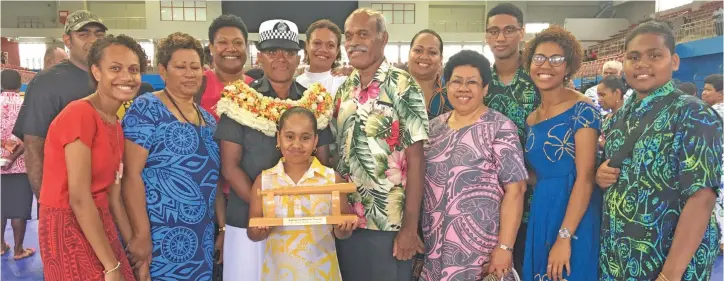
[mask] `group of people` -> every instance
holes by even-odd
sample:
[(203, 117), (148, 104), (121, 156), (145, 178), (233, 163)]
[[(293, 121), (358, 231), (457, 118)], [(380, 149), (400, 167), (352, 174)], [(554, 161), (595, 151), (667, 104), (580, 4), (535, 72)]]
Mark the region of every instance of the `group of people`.
[[(478, 52), (463, 50), (442, 63), (443, 40), (434, 30), (423, 30), (412, 37), (407, 72), (395, 67), (383, 57), (388, 35), (382, 13), (364, 7), (347, 17), (343, 30), (327, 19), (312, 23), (306, 33), (308, 42), (301, 46), (297, 25), (284, 19), (262, 22), (257, 45), (263, 76), (255, 80), (243, 74), (249, 33), (239, 17), (222, 14), (209, 27), (209, 49), (214, 68), (205, 69), (204, 50), (198, 40), (182, 32), (173, 33), (159, 43), (155, 61), (166, 86), (162, 91), (138, 93), (148, 58), (134, 38), (108, 35), (106, 26), (93, 14), (82, 10), (69, 15), (63, 38), (70, 51), (69, 60), (42, 71), (30, 82), (12, 132), (22, 150), (3, 148), (3, 156), (28, 167), (25, 182), (40, 199), (39, 235), (45, 280), (212, 280), (215, 266), (223, 263), (224, 280), (423, 280), (430, 281), (495, 279), (548, 280), (708, 280), (719, 249), (719, 230), (712, 213), (722, 177), (722, 119), (702, 100), (681, 94), (670, 81), (680, 62), (674, 51), (675, 35), (666, 24), (654, 21), (637, 26), (626, 38), (623, 72), (633, 93), (629, 98), (619, 76), (606, 77), (597, 88), (600, 106), (612, 111), (604, 117), (591, 99), (567, 86), (582, 64), (583, 50), (573, 34), (556, 25), (542, 31), (520, 48), (525, 32), (522, 11), (512, 4), (500, 4), (488, 11), (485, 39), (495, 57), (494, 66)], [(331, 195), (276, 196), (272, 215), (258, 192), (281, 188), (311, 187), (342, 182), (353, 182), (358, 191), (342, 199), (343, 212), (358, 218), (335, 225), (249, 227), (250, 218), (323, 216), (332, 214)], [(335, 75), (342, 43), (354, 70), (347, 76)], [(721, 103), (722, 80), (708, 80), (704, 95)], [(301, 76), (295, 77), (302, 49), (310, 67)]]

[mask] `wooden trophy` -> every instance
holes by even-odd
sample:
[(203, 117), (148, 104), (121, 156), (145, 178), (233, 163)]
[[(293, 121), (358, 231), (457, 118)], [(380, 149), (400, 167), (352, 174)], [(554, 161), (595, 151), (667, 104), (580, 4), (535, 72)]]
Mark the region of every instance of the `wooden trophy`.
[[(289, 226), (312, 225), (340, 224), (350, 220), (357, 220), (357, 215), (345, 215), (341, 214), (340, 195), (356, 192), (356, 186), (352, 183), (340, 183), (334, 184), (310, 187), (283, 188), (263, 191), (258, 191), (257, 196), (262, 196), (263, 204), (263, 218), (251, 218), (249, 222), (249, 227), (272, 226)], [(309, 217), (275, 218), (275, 212), (276, 205), (274, 200), (275, 196), (306, 195), (311, 195), (314, 194), (331, 194), (332, 198), (332, 216)]]

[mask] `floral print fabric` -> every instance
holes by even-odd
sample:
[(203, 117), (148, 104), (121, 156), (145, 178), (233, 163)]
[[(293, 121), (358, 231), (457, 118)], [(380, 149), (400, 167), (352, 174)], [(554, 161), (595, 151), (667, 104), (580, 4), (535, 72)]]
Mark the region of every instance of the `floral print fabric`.
[(373, 230), (397, 231), (401, 228), (405, 199), (407, 168), (405, 149), (416, 142), (426, 140), (428, 136), (428, 119), (422, 92), (413, 78), (407, 73), (390, 65), (386, 60), (376, 72), (372, 81), (367, 86), (361, 85), (359, 72), (355, 70), (340, 88), (335, 99), (336, 109), (336, 120), (332, 122), (338, 146), (338, 164), (337, 171), (345, 178), (356, 184), (358, 192), (349, 195), (349, 201), (362, 221), (361, 227)]
[[(12, 130), (16, 122), (21, 107), (23, 103), (23, 98), (19, 93), (11, 92), (2, 92), (0, 95), (0, 110), (2, 114), (0, 117), (0, 138), (3, 146), (0, 149), (3, 158), (8, 157), (12, 154), (12, 151), (5, 149), (21, 143), (21, 140), (12, 134)], [(6, 170), (1, 170), (0, 174), (13, 174), (26, 173), (26, 169), (24, 159), (24, 155), (19, 155), (13, 164)]]
[[(525, 149), (525, 157), (536, 176), (536, 185), (532, 187), (533, 195), (527, 229), (522, 275), (522, 280), (545, 281), (553, 280), (547, 273), (551, 250), (558, 238), (558, 233), (564, 220), (579, 172), (576, 166), (576, 135), (582, 130), (595, 130), (597, 134), (601, 126), (600, 112), (591, 104), (585, 101), (579, 101), (564, 112), (527, 127), (528, 134)], [(598, 275), (597, 271), (600, 240), (601, 208), (601, 193), (599, 189), (593, 189), (586, 210), (579, 222), (574, 234), (578, 238), (570, 240), (571, 250), (570, 267), (575, 269), (562, 275), (568, 280), (597, 280)]]

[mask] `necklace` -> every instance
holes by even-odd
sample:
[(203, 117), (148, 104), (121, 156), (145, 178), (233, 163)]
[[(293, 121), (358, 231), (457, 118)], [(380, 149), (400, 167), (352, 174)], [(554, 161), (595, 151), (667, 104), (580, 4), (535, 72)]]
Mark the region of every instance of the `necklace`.
[[(111, 145), (112, 149), (115, 149), (119, 159), (118, 162), (118, 168), (116, 172), (115, 184), (119, 184), (122, 178), (124, 166), (122, 160), (123, 155), (120, 152), (120, 142), (119, 140), (120, 136), (118, 130), (118, 119), (111, 121), (103, 120), (105, 124), (111, 125), (108, 127), (112, 128), (115, 133), (115, 138), (114, 136), (113, 141), (109, 141), (109, 145)], [(101, 118), (102, 120), (105, 115), (105, 117), (111, 120), (116, 119), (111, 117), (109, 118), (107, 114), (99, 109), (93, 102), (90, 98), (86, 100), (98, 113), (102, 115)]]
[[(164, 89), (164, 94), (172, 103), (175, 108), (180, 114), (183, 119), (188, 123), (190, 124), (194, 124), (187, 118), (178, 106), (173, 97), (168, 93), (167, 89)], [(200, 111), (198, 109), (195, 104), (192, 104), (197, 115), (197, 117), (199, 121), (199, 125), (201, 125), (203, 121)]]
[[(541, 122), (546, 121), (555, 116), (546, 116), (549, 114), (544, 114), (544, 110), (542, 106), (540, 106), (537, 111), (537, 116), (538, 122), (536, 122), (536, 124)], [(546, 109), (551, 108), (555, 108), (561, 104), (569, 100), (563, 100), (549, 107), (546, 107)]]
[(103, 121), (108, 124), (113, 124), (117, 122), (118, 121), (116, 116), (110, 116), (105, 112), (101, 110), (89, 99), (88, 100), (89, 102), (93, 107), (101, 116)]
[(457, 124), (453, 124), (460, 122), (457, 117), (456, 111), (452, 111), (452, 112), (448, 118), (447, 123), (448, 127), (453, 130), (457, 131), (467, 126), (469, 126), (476, 121), (480, 119), (482, 115), (486, 110), (483, 106), (477, 110), (470, 115), (476, 117), (472, 119), (473, 121), (469, 123), (471, 124), (465, 123), (461, 125)]

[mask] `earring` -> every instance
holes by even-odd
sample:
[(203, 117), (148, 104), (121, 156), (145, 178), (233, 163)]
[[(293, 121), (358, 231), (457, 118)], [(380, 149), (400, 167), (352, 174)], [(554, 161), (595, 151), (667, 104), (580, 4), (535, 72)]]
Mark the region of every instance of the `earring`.
[(315, 147), (313, 150), (313, 153), (316, 153), (317, 151), (317, 150)]
[(280, 146), (278, 144), (275, 146), (277, 150), (280, 150)]

